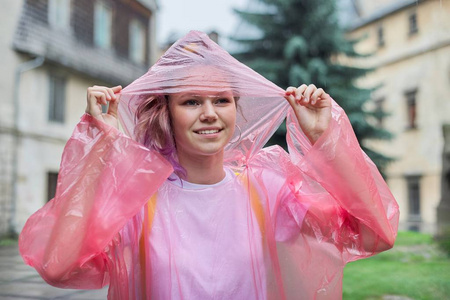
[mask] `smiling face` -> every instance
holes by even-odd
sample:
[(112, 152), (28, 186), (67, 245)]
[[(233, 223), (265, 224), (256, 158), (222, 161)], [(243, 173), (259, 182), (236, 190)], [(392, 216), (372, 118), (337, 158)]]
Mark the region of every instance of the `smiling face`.
[(236, 105), (232, 92), (210, 93), (201, 92), (199, 93), (186, 93), (169, 95), (169, 106), (172, 122), (172, 128), (179, 157), (190, 157), (211, 156), (223, 153), (224, 148), (231, 138), (234, 132), (236, 117)]

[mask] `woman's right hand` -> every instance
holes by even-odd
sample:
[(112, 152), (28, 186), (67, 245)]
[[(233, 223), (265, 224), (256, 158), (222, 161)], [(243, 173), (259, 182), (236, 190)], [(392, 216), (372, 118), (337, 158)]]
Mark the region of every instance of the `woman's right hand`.
[[(120, 95), (115, 95), (122, 90), (122, 86), (117, 86), (110, 88), (102, 86), (98, 86), (94, 85), (94, 86), (87, 88), (87, 106), (85, 112), (89, 114), (93, 117), (103, 122), (116, 128), (120, 127), (119, 126), (118, 117), (118, 104)], [(102, 112), (102, 105), (107, 105), (108, 101), (109, 103), (107, 114)]]

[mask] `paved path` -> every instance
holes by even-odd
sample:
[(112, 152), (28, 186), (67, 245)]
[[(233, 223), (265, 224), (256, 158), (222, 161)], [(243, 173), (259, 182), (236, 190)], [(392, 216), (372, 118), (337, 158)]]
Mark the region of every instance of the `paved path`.
[(106, 299), (107, 292), (107, 288), (100, 290), (81, 290), (61, 289), (53, 287), (44, 282), (35, 270), (24, 263), (18, 252), (17, 246), (0, 246), (0, 300), (9, 299), (11, 300), (26, 299), (87, 299), (95, 300)]

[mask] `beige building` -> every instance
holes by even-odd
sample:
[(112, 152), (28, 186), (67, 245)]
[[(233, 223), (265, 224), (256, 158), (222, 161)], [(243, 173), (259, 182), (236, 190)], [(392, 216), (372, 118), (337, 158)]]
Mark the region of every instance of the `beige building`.
[(381, 1), (363, 0), (352, 1), (359, 16), (348, 29), (349, 37), (366, 37), (356, 45), (359, 52), (373, 55), (353, 63), (366, 67), (372, 67), (377, 69), (361, 81), (361, 85), (368, 87), (381, 86), (374, 92), (372, 105), (389, 113), (389, 116), (374, 121), (394, 134), (394, 138), (387, 142), (371, 142), (371, 146), (380, 152), (396, 159), (386, 170), (388, 184), (400, 205), (402, 229), (409, 229), (435, 232), (437, 208), (441, 198), (441, 175), (443, 171), (442, 155), (444, 143), (442, 128), (444, 124), (450, 124), (450, 0), (385, 0)]
[(149, 65), (155, 61), (157, 49), (155, 39), (155, 14), (157, 9), (155, 0), (13, 0), (0, 0), (0, 18), (2, 22), (0, 40), (0, 64), (2, 68), (0, 86), (2, 93), (0, 100), (0, 236), (8, 233), (19, 232), (30, 215), (53, 197), (63, 148), (72, 131), (85, 109), (86, 87), (96, 84), (110, 86), (118, 84), (126, 85), (147, 71)]

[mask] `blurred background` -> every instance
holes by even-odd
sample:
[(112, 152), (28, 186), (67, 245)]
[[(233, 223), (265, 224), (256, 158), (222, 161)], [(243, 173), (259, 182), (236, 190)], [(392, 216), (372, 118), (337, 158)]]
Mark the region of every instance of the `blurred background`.
[[(202, 30), (238, 59), (282, 87), (313, 83), (323, 88), (346, 110), (362, 147), (378, 166), (401, 207), (399, 243), (384, 256), (355, 267), (347, 266), (344, 284), (344, 299), (378, 299), (399, 296), (391, 299), (450, 299), (450, 263), (445, 250), (450, 251), (450, 64), (450, 0), (191, 0), (0, 0), (0, 66), (0, 217), (0, 271), (0, 297), (43, 299), (81, 294), (38, 293), (32, 289), (42, 284), (22, 263), (17, 256), (16, 239), (28, 217), (54, 197), (61, 155), (66, 142), (85, 109), (86, 87), (94, 85), (126, 85), (145, 73), (172, 44), (190, 30)], [(283, 124), (270, 142), (283, 145), (285, 129)], [(105, 294), (83, 294), (84, 299), (101, 299)], [(19, 269), (16, 276), (7, 275), (6, 270)], [(385, 287), (373, 282), (379, 279), (385, 280)], [(29, 291), (14, 283), (31, 285)], [(368, 277), (367, 287), (360, 280)], [(391, 269), (376, 269), (388, 264)], [(427, 281), (434, 276), (436, 281)]]

